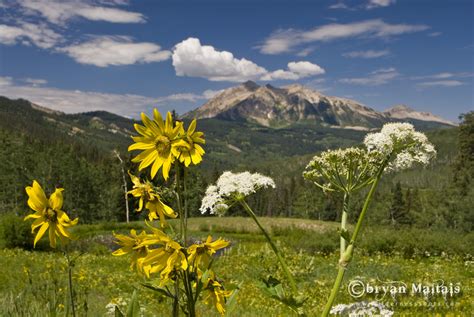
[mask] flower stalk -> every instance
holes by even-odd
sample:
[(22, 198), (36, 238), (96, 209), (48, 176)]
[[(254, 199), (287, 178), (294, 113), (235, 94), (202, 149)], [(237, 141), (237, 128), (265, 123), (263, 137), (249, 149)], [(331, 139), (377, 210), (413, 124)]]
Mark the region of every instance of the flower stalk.
[(239, 202), (244, 208), (249, 215), (250, 215), (266, 238), (272, 249), (277, 257), (279, 262), (290, 284), (292, 290), (294, 294), (297, 294), (297, 288), (296, 283), (285, 261), (278, 248), (271, 238), (270, 236), (260, 223), (254, 212), (244, 199), (240, 199)]
[[(354, 246), (359, 233), (364, 218), (374, 194), (383, 173), (383, 171), (386, 165), (386, 160), (379, 169), (365, 200), (364, 204), (348, 246), (345, 248), (346, 241), (341, 235), (341, 256), (339, 262), (338, 274), (336, 278), (332, 289), (321, 316), (324, 317), (328, 316), (336, 297), (348, 266), (352, 260)], [(344, 216), (348, 209), (348, 197), (345, 193), (344, 198), (344, 202), (343, 213), (341, 223), (341, 230), (345, 229), (345, 222), (347, 219), (347, 214)]]

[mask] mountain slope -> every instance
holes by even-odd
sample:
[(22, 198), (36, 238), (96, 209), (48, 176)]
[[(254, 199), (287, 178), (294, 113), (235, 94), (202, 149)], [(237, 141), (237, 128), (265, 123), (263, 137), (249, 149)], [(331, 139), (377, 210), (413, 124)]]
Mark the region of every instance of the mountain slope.
[(454, 125), (454, 124), (428, 113), (420, 113), (408, 108), (395, 107), (387, 112), (379, 112), (358, 102), (344, 98), (326, 96), (318, 92), (298, 84), (277, 88), (270, 85), (260, 86), (250, 81), (241, 85), (224, 90), (202, 106), (184, 115), (183, 118), (216, 118), (234, 121), (243, 121), (252, 122), (269, 127), (278, 127), (287, 126), (297, 123), (313, 124), (318, 126), (348, 128), (363, 130), (380, 127), (384, 123), (391, 121), (420, 121), (431, 122), (435, 125)]

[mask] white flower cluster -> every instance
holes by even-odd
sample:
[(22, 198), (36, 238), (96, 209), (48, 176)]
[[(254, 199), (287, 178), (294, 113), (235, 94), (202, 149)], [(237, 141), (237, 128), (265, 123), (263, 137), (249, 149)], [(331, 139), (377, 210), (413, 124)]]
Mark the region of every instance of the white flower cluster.
[(239, 173), (234, 173), (227, 171), (220, 176), (215, 185), (212, 185), (207, 188), (205, 197), (203, 198), (200, 210), (203, 214), (209, 211), (211, 214), (222, 214), (229, 208), (228, 204), (233, 202), (236, 197), (245, 197), (256, 192), (259, 189), (269, 187), (275, 188), (275, 184), (272, 178), (256, 173), (245, 172)]
[(415, 131), (413, 125), (408, 123), (389, 123), (384, 125), (381, 131), (377, 133), (370, 133), (365, 138), (364, 143), (370, 152), (378, 152), (386, 157), (390, 157), (390, 160), (385, 171), (394, 171), (406, 169), (412, 167), (415, 162), (423, 165), (427, 165), (431, 159), (436, 156), (436, 151), (434, 147), (428, 140), (425, 134)]
[(379, 153), (373, 152), (368, 153), (365, 149), (351, 147), (351, 148), (332, 150), (325, 151), (314, 157), (307, 166), (303, 176), (325, 190), (338, 190), (348, 192), (359, 189), (365, 186), (375, 174), (381, 162)]
[(357, 316), (372, 316), (391, 317), (394, 313), (394, 312), (386, 308), (383, 304), (376, 301), (368, 302), (364, 301), (362, 302), (358, 302), (346, 305), (344, 304), (340, 304), (335, 306), (331, 309), (330, 313), (342, 316), (356, 317)]

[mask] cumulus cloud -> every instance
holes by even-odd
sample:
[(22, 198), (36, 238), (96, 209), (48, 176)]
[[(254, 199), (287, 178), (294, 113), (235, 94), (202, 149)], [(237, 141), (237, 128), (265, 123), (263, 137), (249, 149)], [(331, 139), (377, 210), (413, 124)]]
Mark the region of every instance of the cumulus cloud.
[[(45, 0), (22, 0), (18, 2), (26, 14), (35, 15), (40, 15), (52, 23), (61, 25), (74, 18), (82, 18), (94, 21), (103, 21), (115, 23), (140, 23), (145, 22), (145, 17), (140, 13), (127, 11), (122, 9), (97, 5), (90, 1), (75, 1), (67, 0), (63, 1)], [(113, 3), (112, 1), (111, 5), (116, 5), (119, 3)]]
[(241, 59), (235, 58), (231, 52), (223, 51), (217, 51), (214, 47), (206, 45), (201, 45), (200, 40), (196, 38), (188, 38), (175, 46), (172, 56), (173, 65), (177, 76), (184, 76), (205, 78), (212, 81), (224, 81), (239, 82), (252, 79), (257, 79), (261, 76), (267, 73), (266, 69), (244, 58)]
[(122, 36), (101, 36), (85, 42), (57, 49), (67, 54), (79, 63), (94, 65), (100, 67), (106, 67), (112, 65), (127, 65), (139, 63), (147, 63), (164, 61), (170, 58), (170, 51), (162, 50), (160, 46), (156, 44), (148, 42), (134, 42), (130, 37)]
[(244, 58), (240, 59), (236, 58), (232, 53), (225, 51), (218, 51), (214, 47), (206, 45), (201, 45), (199, 39), (193, 38), (189, 38), (176, 45), (172, 55), (173, 65), (178, 76), (198, 77), (205, 78), (211, 81), (218, 81), (241, 82), (248, 80), (295, 80), (311, 76), (319, 75), (325, 73), (324, 69), (317, 65), (306, 61), (292, 62), (288, 63), (288, 70), (281, 69), (273, 71), (269, 71), (262, 67)]
[(17, 26), (1, 24), (0, 27), (0, 44), (13, 45), (20, 43), (26, 45), (35, 45), (43, 49), (50, 48), (57, 44), (62, 38), (62, 36), (43, 24), (35, 24), (24, 22), (20, 22)]
[(384, 68), (378, 69), (368, 74), (368, 76), (364, 77), (344, 78), (339, 80), (339, 82), (347, 84), (361, 85), (370, 86), (376, 86), (386, 84), (400, 75), (395, 68), (392, 67), (388, 68)]
[(391, 54), (389, 50), (367, 50), (365, 51), (356, 51), (348, 52), (343, 54), (344, 57), (353, 58), (362, 58), (366, 59), (377, 58)]
[(266, 54), (278, 54), (291, 52), (295, 47), (309, 43), (320, 42), (326, 42), (338, 39), (360, 37), (371, 38), (385, 38), (403, 34), (423, 31), (428, 29), (429, 27), (425, 25), (405, 24), (393, 24), (387, 23), (380, 19), (369, 20), (344, 24), (338, 23), (333, 23), (317, 27), (311, 30), (303, 30), (289, 29), (279, 30), (270, 35), (259, 48), (261, 53)]
[(139, 117), (139, 114), (144, 111), (149, 111), (154, 107), (159, 107), (160, 110), (166, 111), (176, 109), (180, 114), (195, 106), (195, 102), (201, 102), (209, 98), (216, 91), (206, 90), (202, 94), (188, 93), (179, 93), (166, 96), (156, 97), (151, 97), (133, 94), (122, 94), (104, 93), (76, 90), (67, 90), (49, 87), (25, 85), (16, 84), (14, 80), (10, 77), (0, 77), (0, 95), (12, 98), (22, 98), (45, 107), (67, 113), (75, 113), (99, 110), (103, 110), (129, 117)]

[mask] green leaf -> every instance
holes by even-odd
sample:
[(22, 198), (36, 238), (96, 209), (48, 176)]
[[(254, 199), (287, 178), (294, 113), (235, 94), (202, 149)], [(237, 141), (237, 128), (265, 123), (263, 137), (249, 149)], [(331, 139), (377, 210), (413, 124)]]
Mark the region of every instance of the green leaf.
[(117, 317), (125, 317), (124, 315), (121, 311), (118, 306), (115, 306), (114, 316)]
[(168, 292), (168, 290), (160, 287), (157, 287), (151, 284), (147, 283), (141, 283), (141, 285), (145, 287), (161, 294), (168, 297), (173, 298), (173, 295)]
[(350, 235), (348, 230), (346, 229), (344, 229), (340, 231), (340, 233), (341, 237), (345, 239), (348, 242), (350, 242)]
[(127, 317), (139, 317), (140, 315), (140, 308), (139, 304), (136, 289), (133, 293), (132, 297), (127, 310)]
[(241, 286), (243, 283), (242, 281), (233, 291), (231, 296), (229, 298), (226, 303), (225, 314), (225, 316), (230, 316), (230, 315), (235, 308), (237, 301), (237, 294), (239, 293)]

